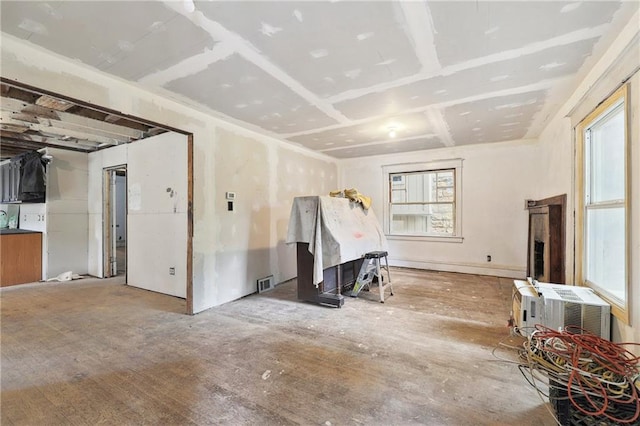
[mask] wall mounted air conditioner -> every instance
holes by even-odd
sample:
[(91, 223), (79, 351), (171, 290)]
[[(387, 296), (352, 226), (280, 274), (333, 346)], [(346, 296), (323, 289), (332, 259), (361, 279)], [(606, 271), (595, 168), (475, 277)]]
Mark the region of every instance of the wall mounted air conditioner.
[(568, 326), (577, 326), (605, 339), (610, 340), (610, 305), (589, 288), (548, 283), (531, 283), (526, 281), (514, 280), (513, 299), (513, 312), (516, 325), (522, 334), (529, 336), (537, 323), (555, 330), (563, 329)]

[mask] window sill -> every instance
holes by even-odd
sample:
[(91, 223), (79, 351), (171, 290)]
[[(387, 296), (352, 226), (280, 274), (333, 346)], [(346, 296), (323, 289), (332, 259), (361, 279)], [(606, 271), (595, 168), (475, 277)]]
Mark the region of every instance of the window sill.
[(402, 235), (391, 235), (387, 234), (386, 237), (388, 240), (403, 241), (433, 242), (452, 243), (462, 243), (464, 238), (459, 236), (424, 236)]
[(611, 295), (605, 291), (601, 290), (596, 285), (592, 285), (588, 280), (583, 285), (591, 289), (601, 298), (610, 304), (612, 317), (613, 316), (626, 325), (630, 325), (628, 304)]

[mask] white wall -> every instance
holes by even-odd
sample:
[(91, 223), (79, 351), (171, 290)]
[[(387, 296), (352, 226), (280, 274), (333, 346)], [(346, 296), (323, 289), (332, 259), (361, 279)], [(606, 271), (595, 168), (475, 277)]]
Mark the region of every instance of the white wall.
[[(614, 318), (612, 324), (612, 340), (620, 342), (640, 342), (640, 142), (640, 73), (636, 70), (640, 62), (640, 28), (637, 24), (640, 18), (637, 13), (635, 18), (623, 29), (617, 39), (576, 89), (570, 98), (546, 127), (539, 138), (540, 157), (543, 163), (548, 164), (548, 172), (540, 176), (539, 188), (549, 188), (568, 193), (567, 236), (567, 272), (573, 273), (575, 255), (574, 246), (574, 227), (573, 212), (575, 208), (575, 188), (574, 127), (601, 102), (607, 98), (622, 82), (628, 79), (630, 85), (629, 98), (631, 106), (629, 119), (631, 123), (629, 136), (631, 149), (630, 200), (630, 215), (631, 221), (628, 235), (630, 240), (629, 266), (630, 294), (628, 294), (630, 318), (630, 326)], [(640, 348), (636, 346), (628, 348), (640, 356)]]
[[(217, 132), (217, 138), (225, 143), (216, 144), (216, 157), (225, 159), (215, 168), (215, 182), (219, 191), (214, 199), (216, 214), (214, 224), (215, 240), (220, 242), (217, 255), (218, 268), (215, 276), (222, 284), (217, 287), (218, 297), (234, 299), (256, 291), (258, 279), (274, 274), (276, 284), (297, 276), (295, 244), (286, 246), (285, 242), (292, 201), (295, 196), (326, 194), (336, 188), (337, 174), (335, 166), (329, 162), (249, 138), (220, 128)], [(224, 192), (236, 192), (233, 212), (228, 210)]]
[[(187, 225), (187, 136), (171, 132), (132, 143), (103, 150), (89, 154), (89, 171), (90, 175), (89, 196), (90, 235), (89, 240), (91, 273), (97, 276), (104, 276), (102, 257), (103, 253), (103, 184), (104, 168), (126, 165), (127, 173), (128, 240), (127, 245), (127, 283), (133, 286), (179, 297), (186, 298)], [(169, 274), (169, 268), (174, 268), (175, 275)]]
[[(334, 159), (293, 146), (219, 119), (202, 107), (194, 108), (170, 99), (168, 94), (148, 91), (139, 86), (102, 73), (84, 65), (61, 57), (25, 42), (3, 34), (2, 47), (2, 77), (14, 80), (182, 130), (193, 134), (193, 179), (194, 185), (193, 208), (194, 227), (193, 246), (193, 275), (194, 309), (197, 312), (256, 291), (254, 278), (273, 274), (276, 282), (291, 278), (291, 265), (295, 263), (294, 250), (283, 246), (292, 196), (318, 194), (323, 188), (334, 188), (337, 181), (337, 163)], [(254, 161), (249, 169), (235, 168), (233, 172), (243, 176), (256, 174), (269, 180), (258, 211), (249, 215), (247, 210), (242, 210), (241, 202), (249, 203), (248, 207), (253, 213), (253, 203), (244, 198), (245, 190), (239, 185), (238, 215), (227, 215), (224, 193), (231, 190), (229, 181), (220, 179), (217, 168), (225, 168), (230, 160), (222, 146), (230, 149), (238, 137), (244, 141), (241, 150), (248, 158), (255, 149), (267, 155), (259, 161)], [(93, 275), (100, 267), (101, 247), (96, 248), (96, 237), (102, 228), (96, 224), (98, 207), (89, 201), (89, 238), (91, 250), (88, 267)], [(265, 227), (264, 216), (268, 210), (268, 238), (251, 234), (241, 239), (229, 236), (226, 232), (235, 225), (237, 230)], [(236, 253), (235, 262), (228, 263), (230, 249)], [(96, 185), (93, 180), (102, 178), (89, 174), (90, 186)], [(278, 187), (277, 182), (283, 182), (288, 190)], [(234, 162), (239, 163), (242, 157), (239, 153)], [(283, 171), (287, 166), (294, 170)]]
[[(167, 133), (138, 141), (129, 145), (127, 157), (127, 175), (129, 238), (127, 246), (127, 283), (130, 285), (179, 297), (186, 298), (187, 231), (187, 136), (175, 133)], [(174, 268), (174, 274), (170, 275), (169, 268)]]
[[(395, 164), (429, 162), (462, 158), (462, 242), (436, 242), (397, 237), (389, 237), (389, 261), (393, 265), (437, 270), (523, 278), (526, 274), (526, 266), (528, 223), (528, 212), (524, 209), (525, 199), (530, 198), (537, 183), (540, 170), (537, 159), (538, 151), (535, 140), (524, 140), (477, 146), (464, 146), (409, 153), (345, 160), (340, 162), (340, 188), (356, 187), (361, 193), (372, 197), (375, 214), (383, 221), (383, 193), (387, 188), (382, 167)], [(492, 261), (486, 262), (487, 255), (491, 255)]]
[(46, 248), (47, 252), (46, 261), (46, 278), (52, 278), (66, 271), (71, 271), (77, 274), (86, 274), (88, 270), (88, 249), (87, 245), (88, 231), (88, 212), (87, 208), (88, 190), (88, 161), (87, 154), (83, 153), (53, 148), (48, 148), (47, 153), (53, 157), (47, 168), (46, 211)]

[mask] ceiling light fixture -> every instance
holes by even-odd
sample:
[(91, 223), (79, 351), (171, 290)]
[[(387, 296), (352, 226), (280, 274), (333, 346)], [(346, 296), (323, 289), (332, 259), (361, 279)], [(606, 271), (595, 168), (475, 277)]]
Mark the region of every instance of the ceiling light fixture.
[(389, 129), (389, 133), (388, 133), (390, 138), (395, 138), (397, 136), (397, 132), (396, 128), (392, 128), (394, 127), (390, 128)]

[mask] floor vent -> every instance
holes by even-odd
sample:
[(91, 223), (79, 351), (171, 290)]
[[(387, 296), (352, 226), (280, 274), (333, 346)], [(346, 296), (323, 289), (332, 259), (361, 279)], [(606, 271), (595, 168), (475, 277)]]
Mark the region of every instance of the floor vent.
[(259, 294), (260, 293), (271, 290), (274, 288), (273, 276), (267, 276), (269, 277), (262, 278), (257, 280), (258, 290)]

